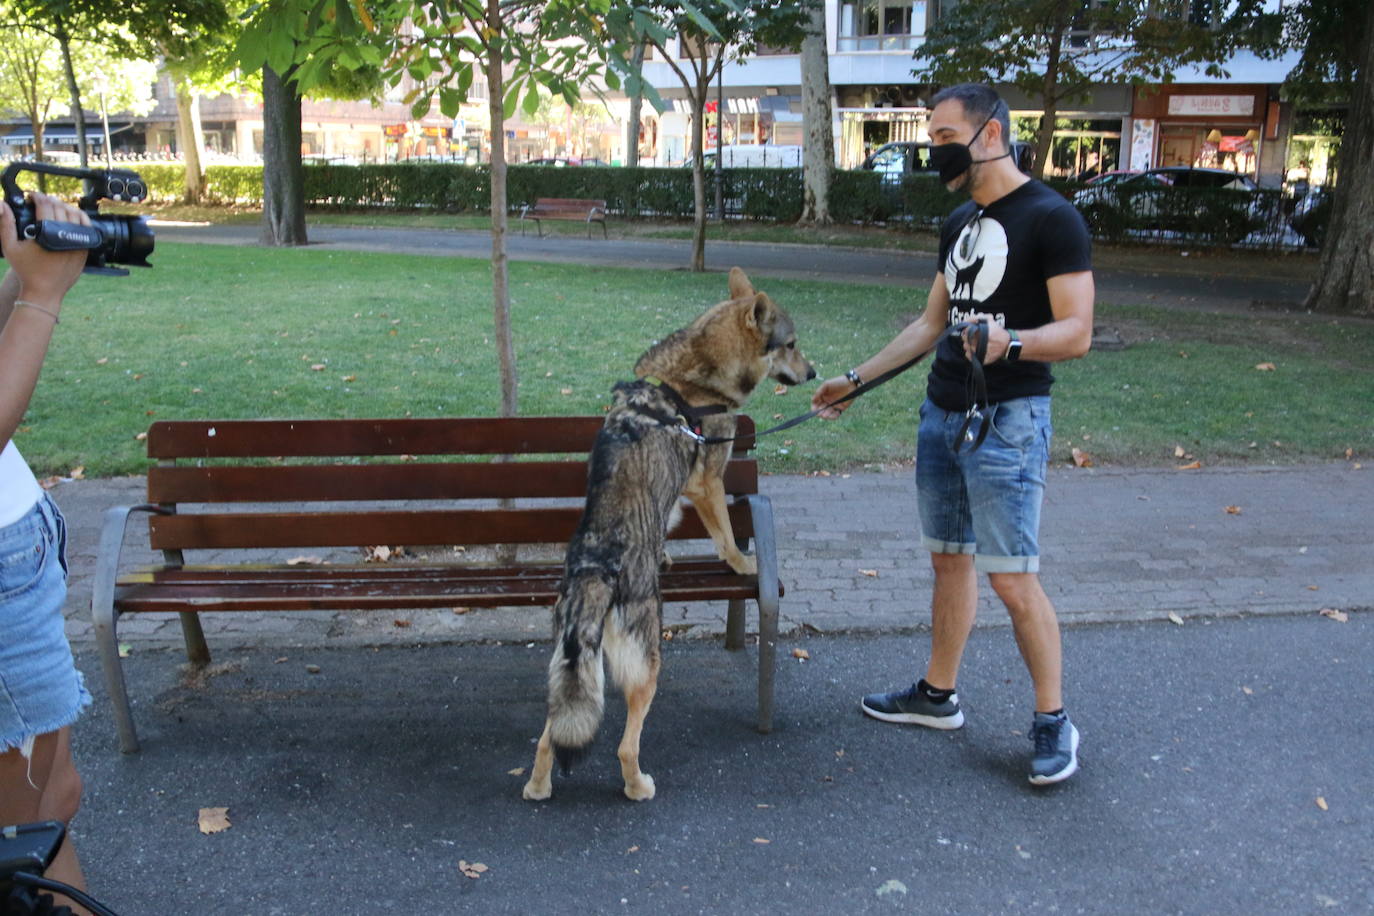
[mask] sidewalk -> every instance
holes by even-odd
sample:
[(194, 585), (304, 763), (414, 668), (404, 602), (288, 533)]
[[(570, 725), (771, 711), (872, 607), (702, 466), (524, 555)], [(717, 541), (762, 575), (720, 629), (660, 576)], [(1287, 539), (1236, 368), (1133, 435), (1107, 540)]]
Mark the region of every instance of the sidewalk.
[[(1374, 567), (1368, 556), (1374, 533), (1374, 471), (1337, 463), (1299, 467), (1181, 470), (1051, 469), (1042, 528), (1042, 580), (1065, 623), (1149, 620), (1177, 616), (1304, 613), (1330, 607), (1344, 610), (1374, 608)], [(787, 591), (781, 606), (783, 631), (868, 632), (910, 629), (928, 624), (931, 581), (928, 558), (919, 547), (914, 486), (910, 472), (886, 471), (827, 477), (765, 476), (760, 489), (774, 501), (781, 578)], [(433, 641), (522, 641), (547, 639), (547, 608), (406, 613), (249, 613), (201, 615), (212, 648), (244, 646), (410, 644)], [(69, 519), (71, 581), (67, 608), (69, 635), (78, 646), (92, 642), (89, 599), (104, 509), (145, 500), (143, 478), (65, 481), (51, 491)], [(182, 640), (175, 616), (133, 615), (120, 622), (120, 641), (145, 646), (178, 646)], [(723, 633), (723, 603), (665, 606), (665, 623), (695, 637)], [(127, 537), (124, 569), (158, 559), (146, 548), (146, 522), (136, 518)], [(981, 625), (1004, 625), (1005, 613), (985, 586), (980, 609)]]

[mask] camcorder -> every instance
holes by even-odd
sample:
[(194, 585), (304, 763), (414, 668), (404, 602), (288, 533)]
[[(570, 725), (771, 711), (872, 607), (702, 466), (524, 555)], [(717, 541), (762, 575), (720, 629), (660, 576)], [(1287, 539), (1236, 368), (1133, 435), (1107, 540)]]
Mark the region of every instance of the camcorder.
[(117, 916), (111, 910), (75, 888), (42, 876), (51, 864), (62, 843), (66, 828), (59, 820), (0, 827), (0, 916), (72, 916), (70, 907), (55, 905), (50, 892), (62, 893), (98, 916)]
[[(86, 272), (119, 276), (129, 275), (129, 270), (110, 266), (118, 264), (149, 267), (148, 258), (154, 248), (154, 235), (143, 216), (99, 214), (98, 202), (103, 199), (121, 202), (140, 203), (147, 197), (147, 186), (136, 172), (124, 169), (103, 170), (72, 168), (39, 162), (20, 161), (9, 164), (0, 175), (0, 188), (15, 217), (19, 238), (36, 241), (43, 248), (54, 251), (87, 250)], [(22, 171), (80, 178), (85, 182), (86, 192), (77, 206), (89, 216), (91, 225), (37, 219), (32, 204), (18, 185), (17, 178)]]

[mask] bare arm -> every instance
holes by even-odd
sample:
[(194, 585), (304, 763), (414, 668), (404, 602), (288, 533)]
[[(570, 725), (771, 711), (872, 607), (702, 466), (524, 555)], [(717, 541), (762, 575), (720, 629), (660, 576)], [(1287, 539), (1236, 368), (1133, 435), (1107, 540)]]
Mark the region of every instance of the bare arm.
[[(928, 295), (926, 307), (920, 316), (900, 332), (877, 353), (853, 369), (866, 382), (932, 349), (946, 326), (949, 306), (948, 292), (943, 273), (937, 273)], [(844, 375), (824, 381), (811, 398), (813, 409), (829, 404), (851, 391), (856, 386)], [(835, 419), (853, 401), (830, 408), (820, 414), (824, 419)]]
[[(11, 268), (0, 283), (0, 447), (9, 442), (26, 412), (66, 293), (79, 277), (86, 260), (86, 252), (48, 252), (32, 241), (19, 241), (11, 208), (0, 201), (0, 244)], [(89, 224), (89, 217), (77, 208), (35, 192), (33, 196), (36, 218)]]
[[(1057, 362), (1080, 358), (1089, 351), (1092, 338), (1095, 286), (1091, 270), (1054, 276), (1046, 281), (1054, 320), (1038, 328), (1018, 331), (1022, 344), (1021, 359), (1045, 362)], [(1010, 334), (986, 314), (977, 316), (989, 322), (989, 336), (985, 364), (1004, 358), (1010, 341)]]

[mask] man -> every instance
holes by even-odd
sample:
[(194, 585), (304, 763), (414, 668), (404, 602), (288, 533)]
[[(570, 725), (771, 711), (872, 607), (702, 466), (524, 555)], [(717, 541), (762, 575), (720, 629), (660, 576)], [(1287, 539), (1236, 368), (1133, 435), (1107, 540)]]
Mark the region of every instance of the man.
[[(931, 551), (934, 576), (931, 653), (925, 676), (909, 689), (863, 697), (862, 712), (878, 720), (945, 729), (961, 728), (964, 719), (955, 690), (960, 661), (975, 618), (978, 571), (984, 572), (1011, 616), (1016, 639), (1035, 689), (1031, 783), (1043, 786), (1069, 778), (1077, 769), (1078, 732), (1064, 711), (1061, 690), (1061, 644), (1055, 610), (1039, 583), (1038, 527), (1049, 448), (1051, 363), (1081, 357), (1091, 346), (1094, 291), (1088, 230), (1080, 215), (1062, 196), (1020, 172), (1010, 156), (1008, 107), (990, 87), (964, 83), (936, 95), (929, 127), (932, 160), (950, 191), (966, 191), (972, 199), (955, 210), (942, 228), (938, 268), (923, 314), (873, 357), (819, 387), (812, 401), (818, 407), (829, 404), (861, 384), (938, 345), (920, 415), (916, 472), (923, 546)], [(950, 336), (949, 325), (986, 321), (986, 351), (983, 361), (988, 406), (976, 411), (971, 359), (977, 354), (974, 332)], [(821, 415), (834, 420), (847, 405), (837, 405)], [(988, 426), (986, 440), (976, 445), (982, 423)]]

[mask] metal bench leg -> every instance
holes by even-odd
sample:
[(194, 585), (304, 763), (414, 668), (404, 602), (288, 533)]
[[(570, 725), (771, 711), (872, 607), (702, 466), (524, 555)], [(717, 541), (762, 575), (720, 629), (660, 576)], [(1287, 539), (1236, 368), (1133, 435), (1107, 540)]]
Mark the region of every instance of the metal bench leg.
[(770, 500), (764, 495), (752, 495), (748, 497), (751, 510), (758, 573), (759, 649), (758, 731), (764, 734), (771, 733), (773, 722), (774, 688), (779, 619), (779, 590), (773, 516)]
[(95, 635), (122, 752), (135, 754), (140, 748), (128, 697), (117, 641), (117, 613), (114, 607), (114, 588), (123, 538), (129, 514), (134, 511), (158, 511), (154, 506), (112, 507), (105, 515), (92, 590), (92, 616)]

